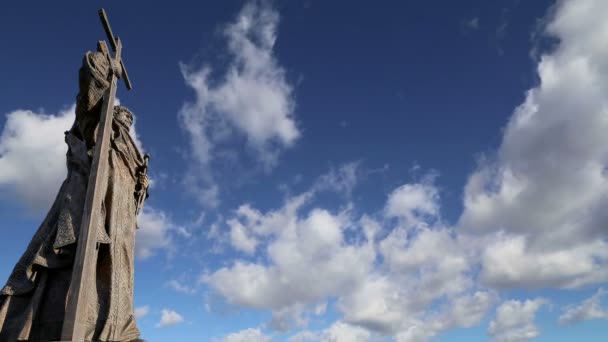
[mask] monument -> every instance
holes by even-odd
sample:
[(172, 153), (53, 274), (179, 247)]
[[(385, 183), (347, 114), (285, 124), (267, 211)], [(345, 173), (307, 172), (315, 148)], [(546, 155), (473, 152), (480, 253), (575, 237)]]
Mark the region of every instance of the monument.
[(99, 14), (114, 55), (109, 50), (105, 41), (99, 41), (95, 52), (87, 52), (80, 68), (75, 123), (64, 135), (68, 148), (66, 157), (67, 175), (48, 213), (0, 292), (0, 341), (137, 341), (140, 334), (135, 321), (133, 302), (134, 268), (134, 253), (136, 217), (148, 193), (147, 156), (143, 156), (129, 133), (134, 116), (126, 107), (114, 105), (118, 78), (122, 78), (128, 90), (132, 88), (122, 57), (122, 42), (113, 34), (103, 8)]

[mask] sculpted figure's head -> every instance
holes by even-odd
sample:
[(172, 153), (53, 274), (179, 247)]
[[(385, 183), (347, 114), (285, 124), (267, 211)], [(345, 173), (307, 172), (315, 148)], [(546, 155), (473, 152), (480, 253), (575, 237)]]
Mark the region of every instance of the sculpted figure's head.
[(119, 105), (120, 106), (115, 106), (114, 111), (114, 120), (115, 120), (122, 125), (128, 128), (130, 128), (133, 123), (133, 115), (131, 111), (127, 108)]

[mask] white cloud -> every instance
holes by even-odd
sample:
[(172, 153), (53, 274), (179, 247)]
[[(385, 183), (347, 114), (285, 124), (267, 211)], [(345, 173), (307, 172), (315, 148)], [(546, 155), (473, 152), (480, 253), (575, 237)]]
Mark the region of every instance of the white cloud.
[(167, 250), (171, 249), (172, 245), (172, 239), (170, 231), (176, 227), (167, 215), (162, 211), (157, 210), (149, 206), (144, 206), (137, 219), (139, 229), (136, 231), (136, 244), (135, 248), (136, 256), (141, 259), (146, 259), (152, 256), (156, 250), (166, 249)]
[(6, 188), (28, 207), (36, 211), (47, 209), (55, 197), (61, 183), (67, 174), (66, 159), (67, 146), (64, 140), (63, 132), (69, 130), (74, 120), (74, 106), (56, 114), (37, 113), (27, 110), (17, 110), (7, 114), (7, 118), (0, 139), (0, 188)]
[(270, 336), (265, 335), (259, 328), (250, 328), (241, 331), (224, 336), (221, 340), (221, 342), (268, 342), (271, 340)]
[[(227, 42), (228, 51), (231, 57), (228, 67), (223, 76), (211, 81), (212, 68), (207, 65), (197, 70), (181, 65), (182, 73), (186, 82), (196, 92), (196, 102), (186, 102), (179, 113), (180, 122), (189, 135), (192, 154), (198, 164), (194, 172), (198, 173), (197, 177), (206, 178), (199, 185), (199, 192), (208, 197), (207, 190), (217, 187), (209, 169), (209, 165), (216, 156), (215, 151), (216, 145), (224, 143), (236, 134), (245, 138), (247, 144), (265, 168), (269, 169), (275, 165), (282, 149), (291, 146), (300, 135), (294, 117), (295, 103), (292, 92), (292, 87), (287, 81), (283, 67), (279, 65), (273, 53), (274, 44), (277, 38), (278, 12), (265, 3), (251, 2), (245, 5), (234, 22), (227, 26), (223, 32)], [(203, 203), (209, 199), (203, 198)], [(213, 192), (217, 195), (217, 188)]]
[(180, 314), (173, 310), (167, 309), (163, 309), (161, 312), (161, 317), (160, 321), (156, 324), (156, 327), (159, 328), (167, 327), (176, 325), (184, 322), (184, 319)]
[(135, 317), (136, 319), (140, 319), (148, 315), (149, 311), (149, 306), (147, 305), (144, 306), (135, 308)]
[[(356, 246), (345, 244), (343, 233), (346, 223), (343, 217), (321, 209), (314, 209), (305, 217), (286, 217), (286, 221), (290, 223), (277, 233), (267, 247), (269, 266), (237, 260), (232, 266), (222, 268), (211, 274), (203, 276), (203, 280), (225, 296), (230, 302), (253, 307), (279, 310), (300, 303), (315, 302), (329, 295), (336, 295), (357, 283), (359, 278), (365, 275), (375, 257), (373, 250), (367, 245)], [(277, 218), (292, 210), (288, 201), (281, 213), (271, 212), (260, 220), (273, 224), (273, 218)], [(269, 226), (256, 226), (261, 231), (271, 231), (275, 227)]]
[(511, 300), (503, 302), (496, 310), (496, 317), (489, 324), (488, 332), (496, 342), (513, 342), (526, 341), (531, 339), (537, 337), (540, 333), (534, 322), (537, 311), (543, 306), (547, 304), (546, 300), (538, 298), (533, 300), (520, 301), (516, 300)]
[[(560, 1), (546, 25), (546, 32), (560, 41), (555, 49), (541, 57), (537, 68), (540, 84), (528, 91), (525, 102), (516, 109), (504, 132), (503, 140), (494, 162), (484, 161), (470, 177), (465, 189), (464, 210), (458, 225), (474, 234), (500, 232), (496, 242), (487, 246), (484, 262), (484, 278), (487, 283), (499, 287), (575, 287), (608, 281), (606, 246), (608, 215), (605, 209), (608, 205), (608, 119), (608, 47), (604, 43), (608, 37), (608, 24), (601, 14), (608, 10), (608, 2), (600, 0)], [(514, 260), (508, 266), (499, 260)]]
[(582, 321), (600, 319), (608, 320), (608, 310), (602, 307), (601, 302), (606, 293), (607, 292), (600, 287), (595, 294), (578, 305), (567, 307), (559, 318), (558, 320), (560, 324), (565, 325), (573, 324)]

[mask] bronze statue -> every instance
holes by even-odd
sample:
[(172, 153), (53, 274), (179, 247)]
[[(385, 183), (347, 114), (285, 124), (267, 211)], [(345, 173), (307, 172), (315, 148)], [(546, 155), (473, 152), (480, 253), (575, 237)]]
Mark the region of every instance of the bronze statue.
[(148, 189), (147, 162), (129, 133), (134, 116), (126, 107), (114, 105), (117, 78), (122, 77), (131, 88), (120, 54), (121, 42), (113, 36), (102, 9), (101, 16), (116, 56), (111, 56), (104, 41), (99, 41), (97, 52), (87, 52), (80, 69), (75, 121), (71, 129), (64, 134), (68, 149), (66, 158), (68, 173), (51, 208), (0, 293), (0, 341), (45, 341), (54, 340), (127, 341), (136, 340), (140, 334), (135, 321), (133, 303), (135, 231), (137, 214), (141, 208)]

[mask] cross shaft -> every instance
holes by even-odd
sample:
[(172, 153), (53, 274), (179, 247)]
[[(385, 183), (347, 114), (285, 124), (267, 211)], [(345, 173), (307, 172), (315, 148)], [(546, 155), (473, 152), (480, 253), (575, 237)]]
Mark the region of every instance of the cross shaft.
[[(115, 54), (113, 58), (109, 53), (104, 41), (99, 41), (101, 49), (109, 59), (112, 65), (109, 77), (109, 87), (104, 94), (98, 127), (97, 138), (87, 188), (81, 225), (73, 267), (71, 281), (66, 301), (66, 308), (62, 330), (62, 341), (85, 341), (89, 332), (87, 321), (88, 315), (88, 306), (90, 296), (95, 287), (97, 256), (98, 249), (97, 240), (97, 222), (105, 222), (105, 218), (101, 217), (101, 211), (103, 199), (107, 187), (109, 147), (118, 77), (122, 73), (127, 88), (131, 90), (131, 84), (121, 58), (122, 45), (120, 40), (114, 37), (104, 12), (101, 8), (99, 14)], [(120, 63), (121, 70), (118, 74), (114, 72), (114, 65)]]

